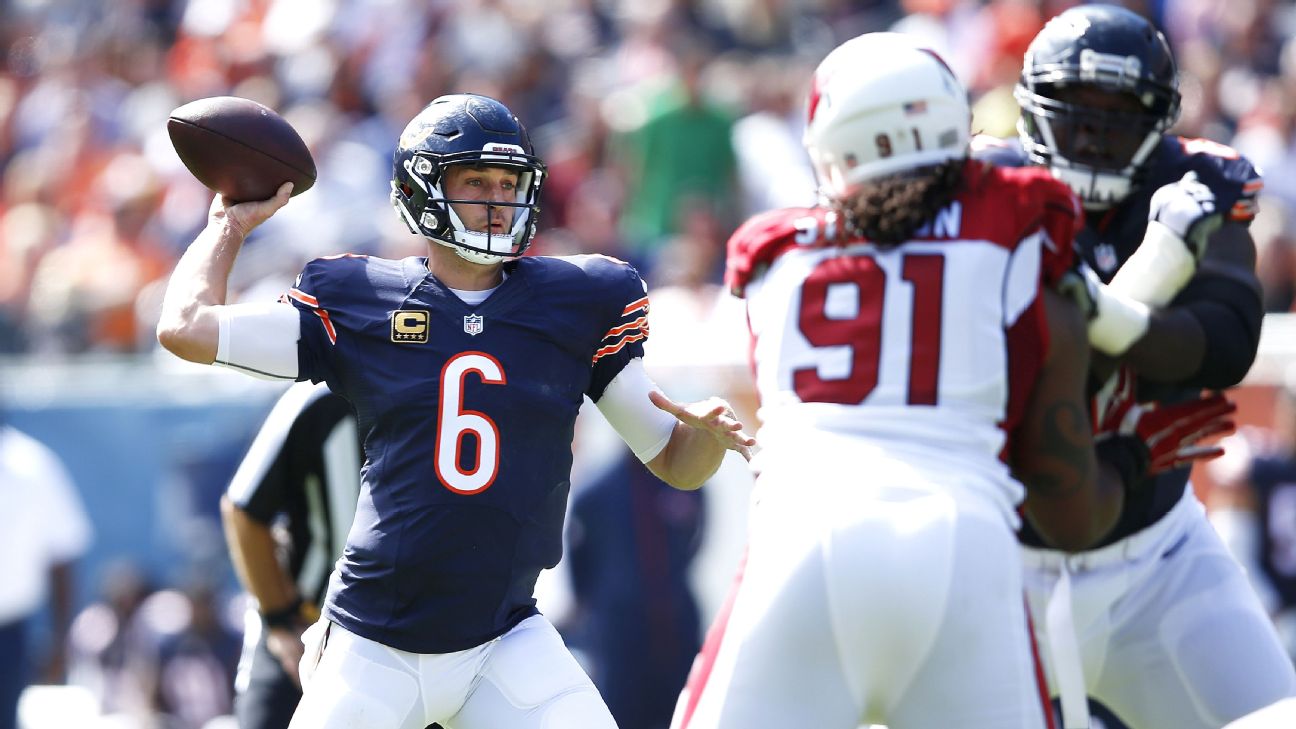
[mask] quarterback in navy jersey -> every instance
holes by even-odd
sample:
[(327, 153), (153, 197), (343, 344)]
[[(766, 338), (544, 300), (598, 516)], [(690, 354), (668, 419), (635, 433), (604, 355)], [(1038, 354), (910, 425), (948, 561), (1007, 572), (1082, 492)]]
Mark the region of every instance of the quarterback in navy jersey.
[(364, 257), (316, 260), (308, 264), (289, 295), (300, 310), (322, 317), (302, 327), (300, 375), (328, 382), (355, 403), (361, 432), (367, 433), (366, 466), (355, 525), (331, 585), (324, 615), (345, 627), (390, 646), (418, 653), (450, 653), (488, 641), (535, 612), (532, 592), (538, 573), (559, 561), (576, 415), (585, 394), (596, 402), (628, 361), (642, 356), (647, 300), (642, 281), (628, 265), (600, 255), (568, 258), (525, 257), (505, 264), (507, 279), (485, 302), (471, 307), (427, 273), (421, 257), (395, 261)]
[[(1094, 4), (1071, 8), (1048, 22), (1029, 47), (1015, 95), (1022, 108), (1018, 141), (978, 140), (979, 157), (1005, 166), (1041, 165), (1070, 186), (1086, 207), (1086, 223), (1075, 239), (1081, 265), (1070, 288), (1088, 311), (1096, 413), (1109, 402), (1116, 382), (1136, 378), (1132, 396), (1146, 407), (1182, 401), (1237, 384), (1250, 368), (1258, 346), (1262, 309), (1253, 243), (1247, 230), (1262, 183), (1259, 172), (1234, 150), (1216, 142), (1168, 135), (1180, 107), (1175, 64), (1165, 37), (1141, 16), (1119, 7)], [(1065, 726), (1081, 725), (1085, 690), (1134, 728), (1216, 727), (1296, 694), (1296, 677), (1243, 574), (1211, 528), (1188, 482), (1189, 468), (1179, 468), (1129, 487), (1120, 521), (1098, 548), (1069, 557), (1047, 549), (1029, 526), (1022, 533), (1031, 608), (1043, 639), (1051, 691), (1061, 696)], [(1124, 459), (1130, 468), (1140, 456), (1129, 452)]]
[(525, 128), (503, 104), (486, 97), (464, 94), (437, 98), (407, 124), (393, 157), (392, 202), (410, 231), (428, 238), (428, 255), (395, 261), (347, 254), (309, 262), (282, 303), (226, 305), (224, 292), (230, 266), (245, 235), (289, 201), (289, 184), (267, 201), (234, 204), (218, 196), (206, 227), (180, 260), (169, 284), (157, 333), (163, 345), (181, 357), (269, 376), (322, 381), (353, 404), (364, 446), (364, 464), (355, 521), (330, 582), (321, 620), (307, 631), (301, 670), (304, 693), (291, 727), (420, 729), (434, 721), (452, 729), (559, 726), (614, 727), (614, 722), (594, 687), (535, 604), (533, 589), (539, 572), (559, 561), (575, 420), (582, 399), (589, 396), (653, 474), (678, 488), (696, 488), (714, 473), (727, 449), (748, 457), (754, 443), (722, 399), (679, 405), (658, 391), (642, 370), (642, 345), (648, 334), (646, 286), (631, 265), (605, 256), (522, 257), (533, 236), (545, 166), (535, 157)]

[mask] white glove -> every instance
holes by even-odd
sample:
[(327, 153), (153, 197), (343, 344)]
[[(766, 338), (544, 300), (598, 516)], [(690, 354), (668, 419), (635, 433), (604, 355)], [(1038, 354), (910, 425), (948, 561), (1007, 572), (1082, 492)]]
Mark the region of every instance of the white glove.
[(1213, 192), (1191, 171), (1178, 181), (1162, 186), (1153, 195), (1150, 202), (1149, 220), (1143, 241), (1109, 283), (1112, 293), (1155, 307), (1165, 307), (1194, 275), (1212, 233), (1223, 224), (1223, 216), (1218, 212)]
[(1190, 171), (1178, 181), (1160, 187), (1151, 198), (1148, 219), (1164, 225), (1180, 239), (1196, 260), (1200, 260), (1210, 236), (1223, 222), (1222, 214), (1217, 211), (1215, 196), (1211, 189), (1198, 179), (1196, 172)]

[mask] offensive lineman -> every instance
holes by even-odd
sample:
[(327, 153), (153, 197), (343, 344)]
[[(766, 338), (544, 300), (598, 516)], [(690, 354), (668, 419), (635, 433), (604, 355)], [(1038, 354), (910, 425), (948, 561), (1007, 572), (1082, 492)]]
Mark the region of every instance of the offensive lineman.
[[(1249, 369), (1257, 349), (1262, 311), (1253, 244), (1247, 229), (1263, 182), (1254, 167), (1231, 148), (1211, 141), (1168, 135), (1180, 107), (1175, 64), (1165, 37), (1140, 15), (1114, 5), (1081, 5), (1050, 20), (1030, 45), (1015, 94), (1021, 106), (1020, 143), (994, 144), (981, 151), (999, 165), (1040, 165), (1068, 184), (1084, 203), (1084, 225), (1077, 238), (1078, 253), (1102, 282), (1092, 280), (1083, 298), (1092, 302), (1088, 330), (1094, 353), (1096, 381), (1105, 380), (1117, 364), (1137, 373), (1136, 399), (1165, 405), (1237, 384)], [(1041, 535), (1027, 524), (1022, 533), (1030, 607), (1045, 643), (1050, 689), (1062, 699), (1065, 726), (1085, 726), (1084, 692), (1101, 701), (1134, 729), (1210, 729), (1296, 694), (1296, 676), (1246, 579), (1205, 518), (1203, 507), (1187, 485), (1187, 467), (1142, 481), (1129, 490), (1120, 523), (1095, 549), (1070, 557), (1047, 548)], [(1281, 726), (1296, 726), (1295, 716)]]

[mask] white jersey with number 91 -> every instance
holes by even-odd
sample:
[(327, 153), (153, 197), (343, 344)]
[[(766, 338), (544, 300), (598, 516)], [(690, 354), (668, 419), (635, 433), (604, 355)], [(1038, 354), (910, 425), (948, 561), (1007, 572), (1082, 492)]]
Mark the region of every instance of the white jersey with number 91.
[(1038, 184), (1038, 172), (973, 167), (965, 190), (910, 242), (887, 248), (836, 234), (836, 213), (820, 208), (777, 211), (749, 221), (730, 241), (729, 284), (746, 297), (763, 426), (760, 436), (766, 459), (805, 457), (826, 434), (865, 439), (924, 464), (966, 471), (973, 468), (1003, 484), (1009, 507), (1021, 500), (1021, 487), (1009, 479), (1000, 457), (1047, 349), (1047, 333), (1041, 308), (1040, 287), (1060, 275), (1070, 263), (1070, 238), (1076, 215), (1072, 199), (1055, 185)]

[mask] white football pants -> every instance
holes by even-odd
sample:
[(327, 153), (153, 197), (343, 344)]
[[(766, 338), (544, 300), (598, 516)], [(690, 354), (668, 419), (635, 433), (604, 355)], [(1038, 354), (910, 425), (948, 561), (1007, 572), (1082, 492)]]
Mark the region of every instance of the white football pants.
[(1065, 562), (1070, 575), (1070, 628), (1076, 632), (1085, 689), (1134, 729), (1216, 729), (1245, 715), (1296, 694), (1296, 674), (1246, 577), (1207, 520), (1203, 508), (1189, 486), (1181, 502), (1156, 524), (1109, 547), (1068, 556), (1049, 550), (1023, 549), (1026, 587), (1051, 688), (1056, 696), (1059, 684), (1052, 658), (1044, 648), (1050, 644), (1045, 608)]
[(757, 483), (759, 498), (753, 508), (747, 559), (729, 603), (719, 614), (678, 703), (672, 725), (673, 729), (853, 729), (862, 723), (884, 723), (891, 729), (958, 727), (962, 729), (1013, 729), (1043, 727), (1044, 711), (1032, 656), (1014, 534), (1000, 509), (949, 492), (902, 468), (883, 471), (873, 462), (861, 463), (852, 471), (839, 470), (832, 482), (808, 473), (771, 485), (768, 469)]
[(434, 721), (449, 729), (613, 729), (615, 724), (602, 698), (565, 646), (555, 629), (542, 615), (527, 618), (504, 635), (475, 648), (449, 654), (419, 654), (400, 651), (350, 633), (336, 624), (318, 623), (304, 637), (307, 658), (314, 653), (312, 642), (328, 637), (313, 673), (303, 657), (304, 694), (289, 729), (423, 729)]

